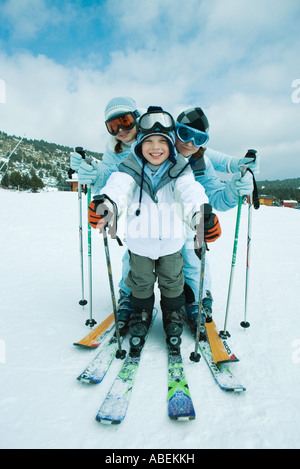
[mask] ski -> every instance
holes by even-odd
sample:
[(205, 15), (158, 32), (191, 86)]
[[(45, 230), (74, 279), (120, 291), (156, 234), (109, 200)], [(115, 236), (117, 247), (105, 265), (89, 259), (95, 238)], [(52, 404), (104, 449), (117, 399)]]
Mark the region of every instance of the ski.
[(101, 382), (104, 378), (115, 357), (118, 348), (118, 344), (117, 339), (114, 333), (111, 338), (103, 345), (98, 353), (81, 374), (77, 378), (79, 381), (92, 384), (97, 384)]
[[(208, 339), (209, 334), (207, 333), (205, 339), (200, 336), (199, 347), (200, 351), (214, 378), (221, 390), (229, 392), (241, 392), (247, 390), (237, 379), (232, 373), (228, 367), (228, 361), (238, 361), (235, 356), (231, 352), (228, 346), (228, 348), (230, 355), (228, 353), (229, 358), (232, 357), (232, 359), (228, 360), (221, 361), (219, 364), (215, 362), (210, 343)], [(207, 332), (207, 325), (213, 322), (212, 326), (216, 332), (215, 322), (211, 321), (205, 323), (206, 331)], [(187, 324), (195, 338), (195, 332), (190, 327), (188, 323)], [(185, 321), (187, 316), (184, 316)]]
[(168, 356), (168, 415), (170, 419), (177, 420), (190, 420), (195, 419), (195, 412), (187, 381), (185, 375), (180, 349), (174, 353), (169, 347)]
[[(105, 424), (120, 424), (125, 418), (129, 404), (134, 383), (141, 357), (141, 352), (138, 357), (132, 357), (128, 353), (120, 371), (113, 383), (98, 412), (96, 416), (96, 420)], [(154, 308), (152, 321), (152, 325), (157, 314), (157, 310)], [(146, 339), (149, 333), (150, 327), (147, 334)]]
[(227, 363), (221, 364), (223, 363), (217, 364), (214, 361), (214, 360), (209, 342), (206, 340), (200, 340), (199, 345), (200, 352), (209, 368), (216, 382), (221, 390), (228, 392), (242, 392), (247, 389), (242, 385), (239, 382), (232, 373), (228, 367)]
[(210, 317), (209, 321), (206, 321), (205, 326), (207, 335), (214, 361), (217, 364), (228, 362), (234, 362), (239, 360), (231, 351), (226, 341), (221, 339), (219, 335), (214, 321)]
[(98, 347), (112, 330), (114, 326), (114, 313), (108, 316), (105, 320), (94, 329), (89, 334), (79, 341), (74, 343), (73, 345), (85, 348), (94, 348)]

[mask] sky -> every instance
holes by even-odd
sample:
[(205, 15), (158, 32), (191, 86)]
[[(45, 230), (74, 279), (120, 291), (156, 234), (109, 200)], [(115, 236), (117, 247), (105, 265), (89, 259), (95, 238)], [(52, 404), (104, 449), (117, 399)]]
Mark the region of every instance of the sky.
[(145, 111), (149, 105), (161, 106), (175, 117), (183, 110), (197, 105), (203, 109), (210, 123), (210, 135), (209, 148), (242, 158), (250, 148), (256, 149), (259, 156), (261, 170), (257, 180), (270, 180), (300, 177), (300, 0), (277, 2), (270, 0), (147, 0), (0, 0), (0, 130), (12, 135), (51, 142), (72, 147), (81, 146), (91, 151), (104, 152), (108, 136), (104, 122), (104, 109), (110, 99), (117, 96), (129, 96), (135, 99), (139, 110)]

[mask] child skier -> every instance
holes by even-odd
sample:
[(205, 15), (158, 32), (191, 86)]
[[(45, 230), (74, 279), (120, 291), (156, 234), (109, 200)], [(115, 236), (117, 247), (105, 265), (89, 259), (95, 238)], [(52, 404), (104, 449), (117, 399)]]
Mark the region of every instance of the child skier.
[[(205, 147), (209, 139), (208, 134), (209, 125), (207, 117), (200, 106), (183, 111), (176, 119), (176, 149), (191, 165), (195, 178), (204, 188), (210, 204), (215, 210), (226, 211), (236, 206), (240, 196), (252, 194), (253, 190), (253, 180), (251, 173), (247, 172), (242, 177), (238, 167), (247, 165), (256, 174), (259, 170), (259, 159), (254, 160), (250, 158), (230, 158), (226, 155)], [(186, 302), (185, 306), (186, 312), (186, 320), (193, 331), (197, 329), (198, 313), (199, 283), (200, 268), (198, 259), (190, 246), (193, 242), (194, 233), (186, 226), (187, 240), (182, 250), (182, 254), (184, 258), (184, 267)], [(202, 304), (205, 315), (212, 317), (212, 304), (211, 283), (208, 259), (206, 259), (204, 286), (205, 295)], [(235, 173), (229, 182), (222, 182), (216, 174), (215, 170), (224, 172)], [(205, 317), (201, 317), (201, 323), (205, 322)]]
[(221, 233), (218, 217), (212, 213), (202, 186), (195, 180), (191, 169), (181, 155), (177, 155), (175, 147), (174, 119), (160, 108), (150, 107), (147, 113), (140, 118), (137, 142), (132, 145), (132, 153), (119, 166), (119, 172), (112, 173), (106, 185), (90, 204), (88, 216), (91, 227), (103, 229), (107, 225), (112, 228), (117, 217), (119, 227), (125, 218), (125, 236), (130, 256), (130, 270), (125, 282), (131, 291), (132, 312), (129, 323), (131, 355), (139, 354), (146, 334), (151, 322), (154, 303), (154, 286), (157, 276), (161, 297), (161, 304), (163, 323), (168, 345), (175, 348), (179, 346), (182, 329), (181, 310), (185, 302), (184, 289), (183, 261), (181, 250), (185, 241), (185, 223), (196, 232), (196, 245), (201, 247), (203, 239), (208, 242), (215, 241)]

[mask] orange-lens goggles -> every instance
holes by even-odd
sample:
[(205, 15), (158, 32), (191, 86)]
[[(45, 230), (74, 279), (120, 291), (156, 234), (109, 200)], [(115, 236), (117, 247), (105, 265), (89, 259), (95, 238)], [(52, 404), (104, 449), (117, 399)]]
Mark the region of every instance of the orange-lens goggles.
[(116, 136), (119, 131), (120, 128), (127, 130), (129, 130), (133, 128), (136, 124), (136, 119), (133, 113), (127, 113), (123, 115), (119, 115), (119, 116), (105, 122), (108, 132), (113, 135)]

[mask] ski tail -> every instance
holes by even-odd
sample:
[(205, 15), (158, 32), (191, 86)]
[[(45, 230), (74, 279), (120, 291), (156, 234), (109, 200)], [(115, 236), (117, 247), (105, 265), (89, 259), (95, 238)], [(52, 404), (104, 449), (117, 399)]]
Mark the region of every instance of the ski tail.
[(114, 326), (114, 313), (108, 316), (105, 320), (89, 333), (89, 334), (79, 341), (74, 343), (73, 345), (89, 349), (98, 347), (103, 341), (109, 333), (110, 333)]
[(230, 362), (235, 362), (239, 360), (231, 351), (226, 341), (221, 339), (217, 331), (216, 325), (212, 319), (210, 322), (206, 322), (205, 324), (207, 335), (214, 361), (216, 364)]

